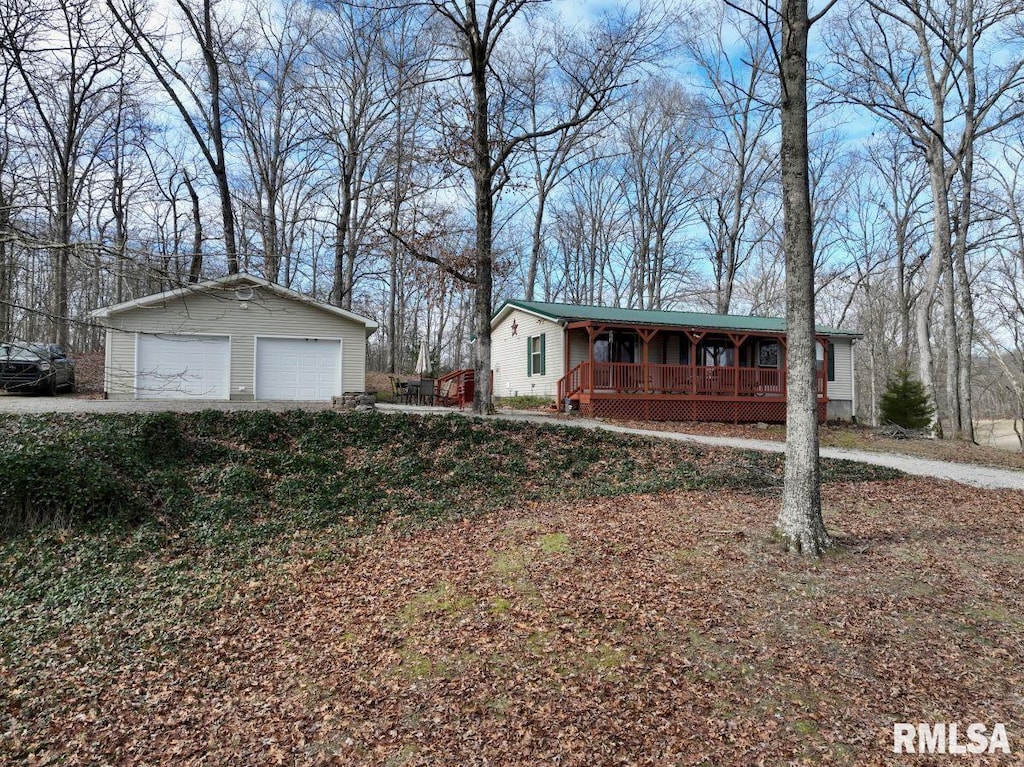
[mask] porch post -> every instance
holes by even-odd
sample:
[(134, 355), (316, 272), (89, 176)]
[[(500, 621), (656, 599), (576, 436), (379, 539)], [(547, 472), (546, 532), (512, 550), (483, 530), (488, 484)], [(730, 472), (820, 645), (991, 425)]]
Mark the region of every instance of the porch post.
[(589, 360), (588, 371), (587, 392), (593, 395), (594, 387), (594, 342), (596, 334), (592, 325), (587, 327), (589, 343)]
[(787, 384), (788, 356), (787, 352), (788, 344), (788, 337), (780, 337), (779, 340), (781, 356), (781, 390), (783, 398), (787, 398)]
[(691, 373), (690, 377), (691, 383), (691, 394), (695, 397), (697, 384), (696, 379), (696, 358), (697, 354), (698, 340), (696, 336), (690, 336), (690, 359)]
[(829, 344), (827, 339), (819, 337), (815, 340), (822, 345), (823, 353), (822, 359), (821, 382), (821, 390), (820, 399), (827, 399), (828, 393), (828, 376), (829, 354)]
[(651, 383), (649, 368), (649, 349), (650, 343), (657, 334), (657, 330), (647, 329), (637, 329), (643, 343), (643, 355), (642, 355), (644, 391), (650, 394), (653, 390)]
[(741, 344), (750, 336), (746, 335), (739, 336), (731, 333), (727, 335), (734, 344), (734, 360), (733, 364), (734, 372), (734, 396), (739, 397), (739, 389), (740, 367), (739, 362)]
[(691, 396), (696, 396), (696, 389), (697, 385), (696, 378), (696, 363), (697, 345), (703, 334), (696, 334), (686, 330), (687, 339), (688, 337), (690, 344), (689, 364), (690, 370)]
[(649, 366), (649, 344), (650, 338), (645, 332), (641, 337), (643, 345), (642, 362), (642, 372), (645, 392), (650, 389)]

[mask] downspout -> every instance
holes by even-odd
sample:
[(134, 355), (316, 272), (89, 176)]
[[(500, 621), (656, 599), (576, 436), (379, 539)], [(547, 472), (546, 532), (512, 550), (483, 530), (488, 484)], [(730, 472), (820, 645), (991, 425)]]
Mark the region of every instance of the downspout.
[(856, 368), (856, 345), (859, 339), (853, 338), (851, 341), (851, 370), (852, 412), (851, 416), (853, 425), (857, 425), (857, 391)]
[(568, 397), (569, 374), (571, 369), (571, 338), (570, 333), (567, 327), (568, 323), (564, 318), (560, 318), (555, 322), (561, 327), (563, 334), (564, 357), (563, 370), (557, 385), (557, 395), (558, 399), (556, 403), (558, 411), (569, 412)]
[(113, 332), (108, 326), (105, 331), (104, 368), (103, 399), (107, 400), (110, 396), (111, 382), (112, 350)]

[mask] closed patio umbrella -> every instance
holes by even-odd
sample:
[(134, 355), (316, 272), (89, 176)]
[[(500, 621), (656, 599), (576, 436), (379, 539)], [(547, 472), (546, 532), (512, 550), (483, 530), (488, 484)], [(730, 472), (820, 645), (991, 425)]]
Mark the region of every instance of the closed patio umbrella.
[(428, 375), (430, 368), (429, 354), (427, 341), (421, 341), (419, 353), (415, 369), (415, 372), (422, 377)]

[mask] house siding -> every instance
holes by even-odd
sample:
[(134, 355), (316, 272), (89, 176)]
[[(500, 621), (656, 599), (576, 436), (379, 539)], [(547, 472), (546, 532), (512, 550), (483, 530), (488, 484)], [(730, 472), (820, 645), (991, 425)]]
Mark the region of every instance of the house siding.
[(828, 420), (838, 420), (849, 421), (853, 420), (853, 343), (849, 338), (833, 339), (835, 381), (828, 381), (828, 395), (827, 416)]
[(344, 318), (254, 285), (252, 298), (244, 302), (236, 299), (234, 287), (192, 294), (169, 300), (163, 305), (125, 310), (107, 318), (107, 352), (106, 389), (109, 399), (134, 399), (136, 333), (149, 333), (230, 336), (230, 399), (235, 400), (253, 400), (254, 394), (255, 342), (256, 336), (337, 339), (342, 341), (342, 391), (361, 391), (365, 390), (366, 328), (361, 323)]
[(853, 400), (853, 381), (852, 344), (851, 339), (837, 338), (832, 340), (834, 352), (834, 363), (835, 381), (828, 381), (828, 399), (843, 400)]
[(581, 363), (589, 360), (589, 340), (586, 331), (574, 331), (569, 334), (570, 352), (570, 370)]
[[(492, 327), (492, 369), (494, 377), (493, 395), (497, 398), (516, 396), (541, 396), (556, 397), (558, 382), (564, 374), (564, 352), (563, 329), (559, 324), (522, 310), (514, 309), (499, 323)], [(545, 334), (545, 374), (527, 375), (527, 339), (541, 334)], [(512, 334), (512, 324), (516, 323), (516, 335)]]

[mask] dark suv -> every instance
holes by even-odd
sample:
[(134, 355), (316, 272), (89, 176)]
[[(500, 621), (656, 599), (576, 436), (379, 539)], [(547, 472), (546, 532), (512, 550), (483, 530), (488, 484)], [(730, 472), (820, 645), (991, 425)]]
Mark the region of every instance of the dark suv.
[(20, 341), (0, 342), (0, 389), (11, 391), (23, 391), (32, 390), (54, 396), (60, 388), (74, 392), (75, 382), (74, 360), (68, 358), (61, 347), (55, 344), (35, 343)]

